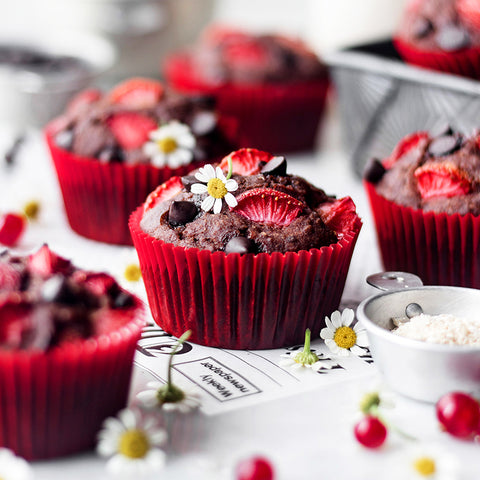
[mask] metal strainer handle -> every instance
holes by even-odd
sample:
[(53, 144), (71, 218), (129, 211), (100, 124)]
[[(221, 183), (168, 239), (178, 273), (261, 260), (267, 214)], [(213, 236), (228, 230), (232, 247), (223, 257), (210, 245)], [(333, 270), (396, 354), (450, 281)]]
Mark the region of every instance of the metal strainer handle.
[(367, 283), (383, 291), (392, 291), (418, 287), (423, 286), (422, 280), (417, 276), (408, 272), (394, 271), (388, 271), (386, 272), (382, 272), (370, 275), (366, 278)]

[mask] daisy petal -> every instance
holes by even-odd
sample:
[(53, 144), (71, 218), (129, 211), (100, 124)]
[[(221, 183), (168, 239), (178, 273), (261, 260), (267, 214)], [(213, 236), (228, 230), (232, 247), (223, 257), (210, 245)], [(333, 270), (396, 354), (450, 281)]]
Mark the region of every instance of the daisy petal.
[(230, 192), (235, 191), (238, 189), (238, 183), (233, 179), (229, 179), (227, 181), (226, 179), (225, 185), (226, 189)]
[(227, 193), (224, 198), (226, 202), (229, 207), (234, 208), (238, 203), (236, 199), (231, 193)]
[(151, 158), (151, 164), (157, 167), (162, 167), (166, 165), (167, 159), (166, 155), (164, 153), (160, 152), (157, 151)]
[(330, 319), (335, 329), (336, 329), (342, 326), (342, 320), (340, 312), (336, 310), (331, 315)]
[(368, 347), (369, 345), (369, 343), (368, 336), (365, 330), (361, 330), (357, 332), (355, 332), (357, 336), (356, 343), (358, 345), (361, 347)]
[(352, 309), (347, 308), (345, 309), (344, 309), (341, 316), (343, 325), (346, 326), (350, 326), (352, 322), (354, 319), (354, 313)]
[(326, 339), (333, 339), (334, 333), (332, 329), (328, 328), (323, 328), (320, 332), (320, 337), (325, 340)]
[(220, 212), (222, 208), (222, 199), (218, 198), (214, 200), (214, 207), (213, 211), (215, 215), (216, 214), (220, 213)]
[(209, 196), (207, 196), (202, 202), (201, 206), (202, 210), (203, 210), (207, 212), (211, 210), (214, 204), (215, 200), (213, 197)]
[(190, 191), (195, 194), (202, 194), (207, 193), (208, 189), (208, 188), (206, 185), (198, 183), (196, 183), (192, 185)]

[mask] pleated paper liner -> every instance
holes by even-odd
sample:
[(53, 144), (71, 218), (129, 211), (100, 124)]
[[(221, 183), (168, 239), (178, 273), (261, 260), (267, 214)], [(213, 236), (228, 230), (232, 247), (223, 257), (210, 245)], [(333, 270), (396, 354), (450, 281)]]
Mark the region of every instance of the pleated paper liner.
[(46, 128), (46, 139), (55, 167), (62, 194), (68, 221), (72, 229), (80, 235), (90, 239), (111, 244), (133, 245), (128, 226), (128, 220), (130, 213), (143, 203), (150, 192), (174, 175), (183, 176), (193, 169), (201, 166), (206, 162), (199, 162), (173, 169), (166, 167), (159, 168), (144, 164), (128, 165), (120, 163), (102, 163), (96, 159), (81, 157), (60, 148), (54, 142), (51, 129)]
[(242, 255), (179, 247), (156, 239), (144, 233), (139, 226), (143, 211), (141, 206), (131, 215), (129, 224), (139, 259), (151, 311), (155, 322), (166, 331), (178, 337), (187, 330), (192, 330), (191, 341), (208, 346), (236, 349), (266, 349), (303, 343), (306, 327), (311, 328), (313, 336), (317, 336), (324, 325), (324, 317), (331, 314), (339, 305), (353, 251), (361, 226), (361, 220), (357, 217), (351, 231), (347, 232), (336, 244), (307, 251), (268, 254), (264, 253)]
[(472, 78), (476, 79), (480, 78), (480, 48), (476, 47), (468, 48), (453, 52), (431, 51), (421, 50), (397, 37), (393, 39), (394, 45), (398, 52), (405, 61), (410, 64), (430, 69)]
[(283, 83), (271, 83), (259, 85), (249, 85), (227, 84), (217, 86), (207, 84), (196, 75), (187, 58), (180, 53), (169, 57), (165, 62), (164, 71), (167, 80), (171, 86), (182, 93), (191, 94), (197, 93), (213, 95), (216, 99), (216, 107), (221, 114), (234, 117), (239, 121), (237, 142), (240, 147), (253, 147), (276, 153), (307, 150), (314, 149), (323, 114), (330, 82), (328, 78), (322, 78), (310, 81)]
[(0, 352), (0, 447), (6, 447), (28, 460), (43, 459), (67, 455), (93, 448), (96, 442), (96, 437), (105, 418), (112, 416), (126, 406), (135, 349), (144, 324), (142, 303), (137, 299), (137, 304), (124, 313), (127, 317), (127, 323), (117, 330), (79, 342), (55, 348), (47, 352)]
[(469, 214), (465, 215), (428, 212), (398, 205), (384, 198), (377, 193), (373, 184), (365, 182), (376, 227), (378, 241), (385, 270), (406, 271), (418, 275), (426, 285), (444, 285), (480, 288), (480, 218)]

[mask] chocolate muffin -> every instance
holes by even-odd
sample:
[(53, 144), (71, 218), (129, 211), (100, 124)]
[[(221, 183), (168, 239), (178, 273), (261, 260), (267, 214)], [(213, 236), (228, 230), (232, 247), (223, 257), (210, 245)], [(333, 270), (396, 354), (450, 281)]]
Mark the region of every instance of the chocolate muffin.
[(204, 34), (200, 41), (186, 53), (198, 75), (208, 83), (219, 84), (237, 83), (242, 84), (254, 84), (270, 82), (292, 82), (327, 77), (326, 67), (314, 53), (300, 40), (276, 34), (255, 34), (223, 27), (210, 27)]
[(95, 445), (97, 434), (105, 418), (113, 415), (126, 406), (135, 350), (144, 322), (144, 309), (142, 301), (121, 289), (111, 275), (78, 269), (68, 260), (57, 255), (45, 245), (29, 256), (20, 256), (5, 250), (0, 256), (0, 388), (2, 395), (0, 406), (0, 446), (10, 448), (18, 455), (30, 460), (56, 457), (90, 449)]
[[(397, 49), (406, 61), (416, 65), (475, 78), (480, 74), (480, 30), (478, 24), (470, 20), (471, 1), (445, 0), (411, 0), (407, 5), (395, 36), (394, 41)], [(478, 10), (478, 4), (474, 8)]]
[(207, 162), (217, 161), (232, 149), (225, 133), (234, 131), (235, 125), (224, 116), (217, 115), (213, 98), (205, 96), (185, 97), (165, 89), (161, 83), (155, 80), (140, 78), (133, 78), (119, 84), (105, 94), (95, 89), (85, 91), (73, 99), (63, 115), (51, 122), (46, 128), (46, 138), (56, 170), (69, 223), (74, 231), (87, 238), (108, 243), (128, 245), (132, 244), (128, 226), (128, 216), (157, 185), (176, 175), (183, 175)]
[(384, 161), (374, 160), (368, 165), (365, 174), (365, 183), (374, 217), (380, 248), (385, 269), (411, 272), (420, 276), (425, 284), (453, 285), (480, 288), (480, 267), (477, 260), (480, 253), (477, 239), (480, 232), (480, 149), (478, 133), (468, 137), (447, 127), (438, 132), (417, 132), (404, 138)]
[(138, 255), (153, 318), (165, 330), (176, 335), (187, 329), (193, 330), (191, 340), (205, 345), (239, 349), (275, 348), (284, 345), (302, 342), (306, 327), (318, 334), (326, 316), (338, 307), (353, 250), (361, 225), (350, 197), (337, 199), (298, 176), (287, 174), (286, 158), (254, 149), (242, 149), (227, 155), (217, 167), (208, 164), (185, 177), (174, 178), (157, 188), (131, 216), (129, 225)]
[[(192, 185), (199, 182), (193, 171), (182, 183), (187, 185), (166, 202), (158, 198), (156, 205), (148, 204), (140, 226), (147, 234), (164, 241), (188, 248), (192, 247), (213, 251), (237, 251), (231, 245), (248, 244), (248, 251), (254, 253), (265, 253), (307, 250), (328, 245), (337, 241), (337, 234), (327, 226), (322, 218), (322, 205), (332, 202), (336, 199), (310, 184), (302, 178), (282, 172), (274, 173), (268, 163), (283, 163), (283, 167), (286, 171), (286, 160), (282, 157), (266, 157), (259, 163), (257, 171), (247, 175), (233, 174), (231, 178), (238, 185), (234, 193), (238, 205), (232, 208), (224, 201), (219, 213), (205, 212), (201, 205), (209, 195), (192, 193)], [(242, 155), (256, 155), (256, 151), (244, 149), (234, 153), (230, 157), (235, 161), (240, 161)], [(268, 170), (261, 174), (262, 168)], [(203, 168), (198, 172), (203, 175)], [(211, 171), (214, 176), (218, 172)]]
[[(131, 79), (116, 86), (109, 93), (104, 94), (97, 90), (88, 90), (73, 99), (62, 118), (63, 127), (54, 133), (53, 140), (57, 146), (81, 157), (92, 158), (104, 163), (115, 162), (130, 164), (151, 164), (157, 167), (167, 166), (174, 168), (205, 160), (218, 158), (224, 155), (231, 147), (219, 126), (219, 119), (215, 111), (215, 99), (208, 96), (195, 96), (187, 97), (171, 91), (166, 91), (158, 81), (144, 79)], [(154, 132), (160, 131), (173, 122), (180, 134), (167, 136), (171, 142), (162, 141)], [(175, 147), (182, 151), (180, 155), (175, 155)], [(153, 142), (152, 148), (146, 146)]]
[(260, 149), (282, 153), (301, 150), (310, 150), (314, 148), (324, 108), (329, 85), (327, 68), (315, 53), (299, 39), (273, 33), (254, 33), (215, 25), (209, 27), (193, 46), (169, 55), (164, 64), (164, 74), (170, 86), (181, 92), (191, 94), (211, 94), (216, 98), (219, 111), (236, 119), (238, 123), (237, 145), (244, 148), (254, 146)]

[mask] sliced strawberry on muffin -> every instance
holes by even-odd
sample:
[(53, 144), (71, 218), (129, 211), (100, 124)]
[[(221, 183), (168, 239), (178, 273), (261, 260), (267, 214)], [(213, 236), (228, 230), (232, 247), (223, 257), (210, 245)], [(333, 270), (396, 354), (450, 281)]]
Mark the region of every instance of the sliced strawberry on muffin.
[(253, 221), (280, 226), (285, 226), (290, 224), (298, 215), (304, 207), (304, 203), (289, 195), (280, 191), (269, 188), (257, 188), (246, 191), (237, 197), (237, 206), (232, 209), (234, 212), (244, 216)]
[(139, 109), (150, 108), (156, 105), (162, 97), (164, 93), (164, 88), (161, 82), (152, 79), (136, 77), (127, 80), (115, 86), (109, 93), (109, 98), (112, 103), (124, 106), (133, 109)]

